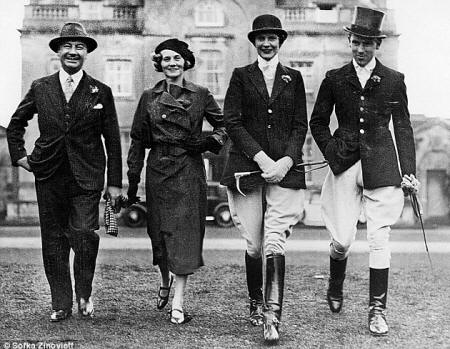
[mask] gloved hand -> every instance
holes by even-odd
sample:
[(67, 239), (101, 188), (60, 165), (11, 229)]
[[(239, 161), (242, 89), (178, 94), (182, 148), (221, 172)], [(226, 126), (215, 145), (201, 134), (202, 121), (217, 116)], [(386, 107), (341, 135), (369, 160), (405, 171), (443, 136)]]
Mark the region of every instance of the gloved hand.
[(127, 194), (128, 199), (127, 201), (127, 205), (129, 206), (135, 203), (140, 201), (140, 199), (137, 195), (139, 179), (135, 178), (134, 177), (129, 175), (128, 178), (129, 184)]
[(291, 157), (287, 156), (281, 158), (275, 162), (275, 165), (271, 168), (269, 172), (264, 172), (261, 176), (269, 183), (279, 183), (285, 177), (287, 173), (293, 165), (293, 161)]
[(192, 154), (200, 154), (206, 151), (210, 151), (216, 154), (218, 154), (223, 146), (218, 142), (211, 135), (206, 137), (199, 138), (197, 139), (191, 138), (185, 141), (182, 147)]
[(268, 156), (265, 152), (261, 150), (258, 153), (254, 155), (253, 159), (258, 165), (264, 174), (265, 173), (269, 172), (275, 164), (275, 161)]
[(408, 196), (410, 194), (415, 194), (419, 193), (420, 183), (413, 174), (409, 174), (411, 175), (404, 175), (402, 179), (401, 185), (402, 191), (403, 189), (404, 196)]

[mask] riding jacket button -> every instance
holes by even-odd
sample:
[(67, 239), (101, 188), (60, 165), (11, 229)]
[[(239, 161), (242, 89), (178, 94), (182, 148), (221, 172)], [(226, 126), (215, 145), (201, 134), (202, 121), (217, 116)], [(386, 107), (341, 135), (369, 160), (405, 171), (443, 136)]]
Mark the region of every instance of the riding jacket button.
[(268, 113), (271, 114), (272, 114), (273, 110), (272, 112), (272, 109), (268, 109)]
[(360, 129), (360, 134), (364, 134), (366, 132), (362, 129)]
[(162, 114), (162, 116), (160, 116), (164, 119), (168, 116), (166, 114)]
[(361, 123), (364, 122), (364, 118), (360, 118), (360, 120), (359, 120)]
[(362, 96), (359, 98), (363, 101), (366, 99), (364, 98), (366, 97)]
[(270, 124), (266, 126), (268, 127), (266, 128), (270, 129), (272, 125)]
[(360, 111), (364, 111), (364, 108), (362, 107), (360, 107)]

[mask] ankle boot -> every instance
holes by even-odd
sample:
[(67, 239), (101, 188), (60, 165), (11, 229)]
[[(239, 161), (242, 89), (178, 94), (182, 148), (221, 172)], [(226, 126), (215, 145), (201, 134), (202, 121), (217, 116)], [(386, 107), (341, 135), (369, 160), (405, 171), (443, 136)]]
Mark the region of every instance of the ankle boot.
[(347, 258), (341, 260), (337, 260), (330, 257), (330, 273), (329, 284), (327, 292), (327, 300), (330, 310), (334, 313), (339, 313), (341, 310), (343, 302), (343, 283), (346, 275), (345, 272), (346, 272)]
[(269, 342), (276, 342), (279, 338), (279, 326), (281, 318), (284, 288), (285, 266), (285, 255), (270, 255), (266, 257), (265, 299), (264, 318), (264, 339)]
[(369, 312), (368, 318), (369, 330), (372, 335), (377, 336), (382, 336), (388, 334), (388, 327), (386, 319), (386, 306), (387, 296), (388, 280), (389, 268), (383, 269), (376, 269), (370, 268)]
[(249, 317), (251, 324), (255, 326), (259, 326), (263, 324), (263, 305), (262, 282), (263, 284), (262, 275), (262, 257), (256, 258), (252, 258), (246, 251), (245, 255), (246, 275), (247, 283), (250, 305), (250, 317)]

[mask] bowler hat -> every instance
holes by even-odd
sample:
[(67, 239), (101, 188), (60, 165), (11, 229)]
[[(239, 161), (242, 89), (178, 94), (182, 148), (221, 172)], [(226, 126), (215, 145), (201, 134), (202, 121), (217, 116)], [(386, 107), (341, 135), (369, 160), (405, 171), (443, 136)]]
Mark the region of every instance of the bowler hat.
[(286, 39), (288, 35), (286, 31), (282, 29), (281, 22), (279, 18), (273, 15), (268, 14), (264, 14), (259, 16), (254, 19), (252, 26), (252, 30), (248, 34), (248, 39), (254, 44), (256, 36), (260, 34), (269, 32), (274, 33), (279, 36), (280, 42), (280, 46)]
[(344, 26), (344, 30), (348, 32), (362, 37), (371, 38), (376, 38), (381, 39), (386, 38), (386, 35), (381, 34), (381, 28), (383, 20), (385, 14), (383, 12), (368, 8), (360, 7), (356, 6), (355, 9), (353, 20), (350, 27)]
[(176, 38), (171, 38), (160, 43), (155, 49), (155, 54), (159, 54), (162, 51), (166, 49), (174, 51), (178, 53), (182, 56), (185, 61), (190, 63), (185, 67), (185, 71), (186, 70), (193, 68), (195, 64), (195, 58), (193, 52), (187, 47), (189, 47), (187, 43)]
[(87, 53), (91, 52), (97, 48), (97, 42), (92, 38), (88, 36), (86, 31), (82, 24), (77, 22), (69, 22), (64, 24), (60, 32), (60, 36), (52, 39), (49, 43), (50, 48), (55, 52), (58, 52), (60, 46), (64, 41), (71, 40), (80, 41), (85, 43), (87, 47)]

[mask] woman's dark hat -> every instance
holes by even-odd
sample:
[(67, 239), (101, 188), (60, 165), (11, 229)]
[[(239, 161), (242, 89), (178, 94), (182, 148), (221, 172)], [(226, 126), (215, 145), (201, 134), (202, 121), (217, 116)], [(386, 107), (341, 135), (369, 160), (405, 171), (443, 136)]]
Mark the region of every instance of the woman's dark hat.
[(252, 29), (248, 34), (248, 39), (254, 44), (256, 36), (262, 33), (274, 33), (279, 36), (280, 40), (280, 47), (286, 39), (288, 35), (286, 31), (282, 29), (281, 22), (279, 18), (273, 15), (268, 14), (264, 14), (259, 16), (255, 18), (253, 22)]
[(188, 44), (185, 42), (174, 38), (161, 42), (155, 49), (155, 54), (159, 54), (161, 51), (166, 49), (174, 51), (178, 53), (182, 56), (184, 60), (189, 62), (190, 66), (185, 68), (185, 70), (193, 68), (195, 64), (195, 58), (192, 51), (188, 49)]
[(71, 40), (81, 41), (85, 43), (87, 47), (87, 53), (94, 51), (97, 47), (97, 42), (92, 38), (88, 36), (86, 31), (82, 24), (77, 22), (69, 22), (64, 24), (60, 32), (60, 36), (53, 39), (49, 42), (49, 46), (54, 52), (58, 52), (60, 46), (64, 41)]
[(383, 20), (385, 15), (383, 12), (368, 8), (360, 7), (355, 7), (354, 17), (352, 23), (350, 27), (345, 26), (344, 30), (352, 34), (368, 38), (376, 38), (381, 39), (386, 38), (386, 35), (381, 34), (381, 28)]

